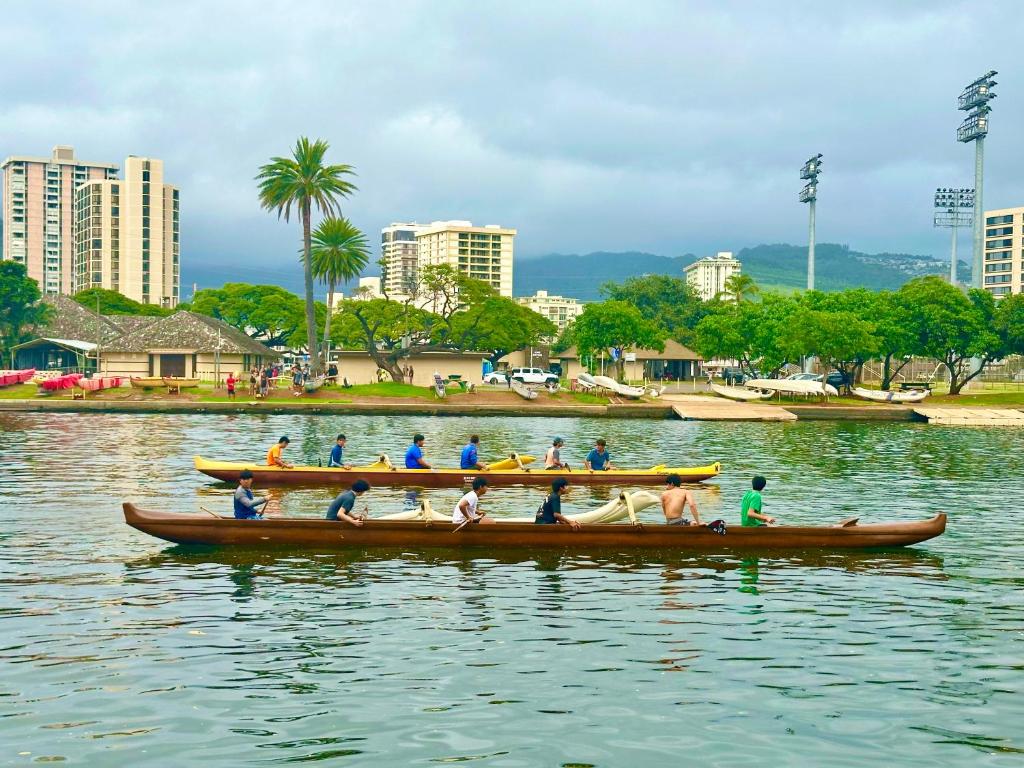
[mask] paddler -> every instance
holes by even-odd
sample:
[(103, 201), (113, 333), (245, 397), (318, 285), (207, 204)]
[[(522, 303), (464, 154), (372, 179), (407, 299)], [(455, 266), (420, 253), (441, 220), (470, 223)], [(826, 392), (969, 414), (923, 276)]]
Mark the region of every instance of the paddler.
[(238, 519), (262, 519), (262, 513), (269, 500), (269, 496), (256, 497), (252, 490), (253, 474), (250, 470), (246, 469), (239, 474), (239, 484), (234, 493), (233, 499), (234, 517)]
[(405, 467), (408, 469), (430, 469), (432, 466), (423, 459), (423, 446), (425, 439), (422, 434), (417, 433), (413, 437), (413, 442), (407, 450), (405, 457)]
[(326, 520), (343, 520), (361, 528), (367, 513), (365, 506), (362, 513), (352, 514), (357, 499), (372, 488), (365, 479), (358, 479), (351, 486), (349, 490), (343, 492), (336, 497), (329, 506), (326, 515)]
[(292, 468), (293, 465), (283, 460), (282, 455), (282, 451), (290, 444), (290, 439), (286, 436), (282, 436), (276, 444), (270, 448), (267, 454), (267, 466), (287, 468)]
[(351, 469), (352, 465), (344, 461), (344, 451), (347, 439), (344, 434), (339, 434), (336, 439), (336, 443), (332, 448), (328, 463), (328, 467), (335, 467), (347, 469)]
[(551, 493), (537, 511), (535, 519), (535, 524), (568, 524), (574, 531), (582, 527), (579, 522), (565, 517), (561, 512), (561, 497), (568, 493), (569, 484), (567, 478), (557, 478), (552, 482)]
[(460, 468), (464, 470), (484, 470), (488, 467), (479, 461), (478, 453), (480, 440), (479, 436), (474, 434), (470, 436), (469, 441), (464, 447), (461, 452), (460, 461)]
[(595, 446), (587, 455), (585, 459), (585, 468), (590, 471), (604, 471), (618, 469), (611, 462), (609, 454), (606, 449), (606, 440), (603, 438), (596, 440)]
[(754, 527), (765, 525), (771, 525), (776, 522), (775, 518), (763, 514), (763, 501), (761, 493), (766, 485), (766, 480), (763, 476), (757, 475), (752, 478), (752, 489), (746, 492), (741, 503), (741, 526)]
[(482, 523), (489, 524), (495, 522), (490, 518), (485, 518), (486, 513), (479, 509), (479, 501), (487, 493), (487, 480), (481, 476), (473, 479), (472, 490), (463, 495), (453, 510), (452, 523), (459, 525), (467, 523), (478, 524)]
[(555, 437), (550, 448), (545, 452), (545, 470), (569, 470), (568, 464), (561, 461), (560, 456), (560, 449), (564, 444), (564, 440), (560, 437)]
[[(702, 525), (693, 495), (690, 490), (681, 488), (681, 479), (679, 475), (673, 473), (666, 477), (666, 489), (660, 498), (667, 525)], [(693, 518), (692, 522), (684, 517), (685, 508), (688, 504)]]

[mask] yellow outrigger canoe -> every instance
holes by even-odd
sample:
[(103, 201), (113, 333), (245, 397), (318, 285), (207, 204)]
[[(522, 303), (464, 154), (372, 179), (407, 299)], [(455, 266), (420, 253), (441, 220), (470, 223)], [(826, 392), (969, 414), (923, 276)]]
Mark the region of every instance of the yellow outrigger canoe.
[(361, 477), (373, 485), (388, 486), (406, 485), (433, 488), (462, 487), (477, 477), (485, 477), (491, 486), (532, 485), (548, 486), (556, 477), (566, 477), (571, 484), (624, 486), (641, 485), (662, 485), (669, 474), (678, 474), (683, 482), (695, 483), (717, 476), (722, 471), (720, 462), (698, 467), (670, 467), (659, 465), (644, 469), (625, 469), (600, 471), (531, 469), (528, 465), (536, 460), (529, 456), (514, 457), (490, 464), (486, 470), (466, 470), (457, 468), (409, 469), (394, 466), (384, 457), (372, 464), (350, 468), (302, 466), (290, 468), (268, 466), (262, 462), (236, 462), (214, 461), (196, 455), (194, 461), (196, 470), (216, 479), (235, 482), (243, 470), (250, 470), (259, 485), (346, 485)]

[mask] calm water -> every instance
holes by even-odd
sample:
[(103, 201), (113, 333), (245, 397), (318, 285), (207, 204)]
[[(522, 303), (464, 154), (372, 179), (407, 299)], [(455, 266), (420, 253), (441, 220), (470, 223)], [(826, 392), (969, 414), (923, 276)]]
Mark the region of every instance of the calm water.
[[(827, 423), (780, 425), (588, 420), (63, 415), (0, 415), (0, 515), (0, 765), (55, 761), (88, 766), (279, 765), (321, 760), (330, 765), (397, 766), (463, 762), (476, 766), (1019, 766), (1024, 764), (1024, 549), (1020, 529), (1024, 468), (1019, 431)], [(121, 499), (174, 510), (229, 509), (230, 490), (192, 471), (192, 453), (227, 458), (259, 457), (281, 433), (291, 435), (293, 459), (317, 460), (340, 429), (349, 434), (351, 458), (363, 460), (382, 450), (399, 456), (413, 430), (427, 434), (429, 458), (453, 457), (471, 430), (482, 434), (485, 457), (516, 449), (538, 454), (556, 433), (566, 438), (570, 462), (596, 437), (608, 436), (615, 459), (625, 464), (725, 462), (724, 476), (698, 491), (703, 514), (735, 520), (738, 499), (755, 470), (768, 475), (767, 509), (793, 523), (828, 522), (856, 513), (867, 519), (910, 519), (950, 510), (951, 528), (944, 537), (904, 552), (812, 557), (690, 558), (664, 554), (583, 556), (488, 553), (265, 554), (180, 548), (152, 539), (123, 525)], [(492, 514), (530, 514), (540, 500), (537, 489), (497, 489), (484, 500)], [(288, 514), (320, 514), (331, 494), (327, 489), (285, 491), (282, 505)], [(404, 490), (379, 489), (367, 497), (375, 513), (398, 511), (406, 501)], [(575, 490), (570, 505), (579, 510), (604, 500), (610, 491)], [(435, 509), (450, 509), (459, 491), (430, 491)]]

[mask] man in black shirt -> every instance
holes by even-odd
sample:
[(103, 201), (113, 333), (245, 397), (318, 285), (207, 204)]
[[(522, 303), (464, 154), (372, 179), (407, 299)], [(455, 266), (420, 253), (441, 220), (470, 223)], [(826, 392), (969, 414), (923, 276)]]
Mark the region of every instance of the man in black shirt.
[(365, 479), (358, 479), (352, 485), (350, 489), (338, 495), (330, 505), (326, 514), (326, 520), (344, 520), (358, 527), (363, 525), (363, 518), (352, 514), (357, 497), (362, 495), (370, 489), (370, 484)]
[(534, 523), (541, 524), (569, 524), (573, 530), (578, 530), (582, 525), (578, 522), (565, 517), (561, 512), (561, 497), (568, 492), (568, 480), (564, 478), (557, 478), (552, 483), (552, 492), (538, 511)]

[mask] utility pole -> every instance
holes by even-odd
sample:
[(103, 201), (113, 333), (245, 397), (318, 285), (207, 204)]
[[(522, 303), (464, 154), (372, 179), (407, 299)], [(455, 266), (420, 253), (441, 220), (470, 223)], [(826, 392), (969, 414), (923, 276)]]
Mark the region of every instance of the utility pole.
[(938, 188), (935, 193), (934, 200), (934, 227), (951, 228), (950, 284), (957, 285), (958, 281), (958, 260), (957, 256), (958, 234), (958, 228), (971, 225), (973, 218), (973, 210), (975, 203), (975, 190), (967, 188)]
[[(818, 153), (807, 160), (800, 171), (800, 178), (807, 181), (799, 196), (800, 202), (809, 204), (809, 229), (807, 279), (807, 291), (815, 290), (815, 273), (816, 207), (818, 175), (821, 171), (822, 154)], [(809, 356), (804, 359), (803, 371), (810, 373), (814, 364), (814, 358)]]

